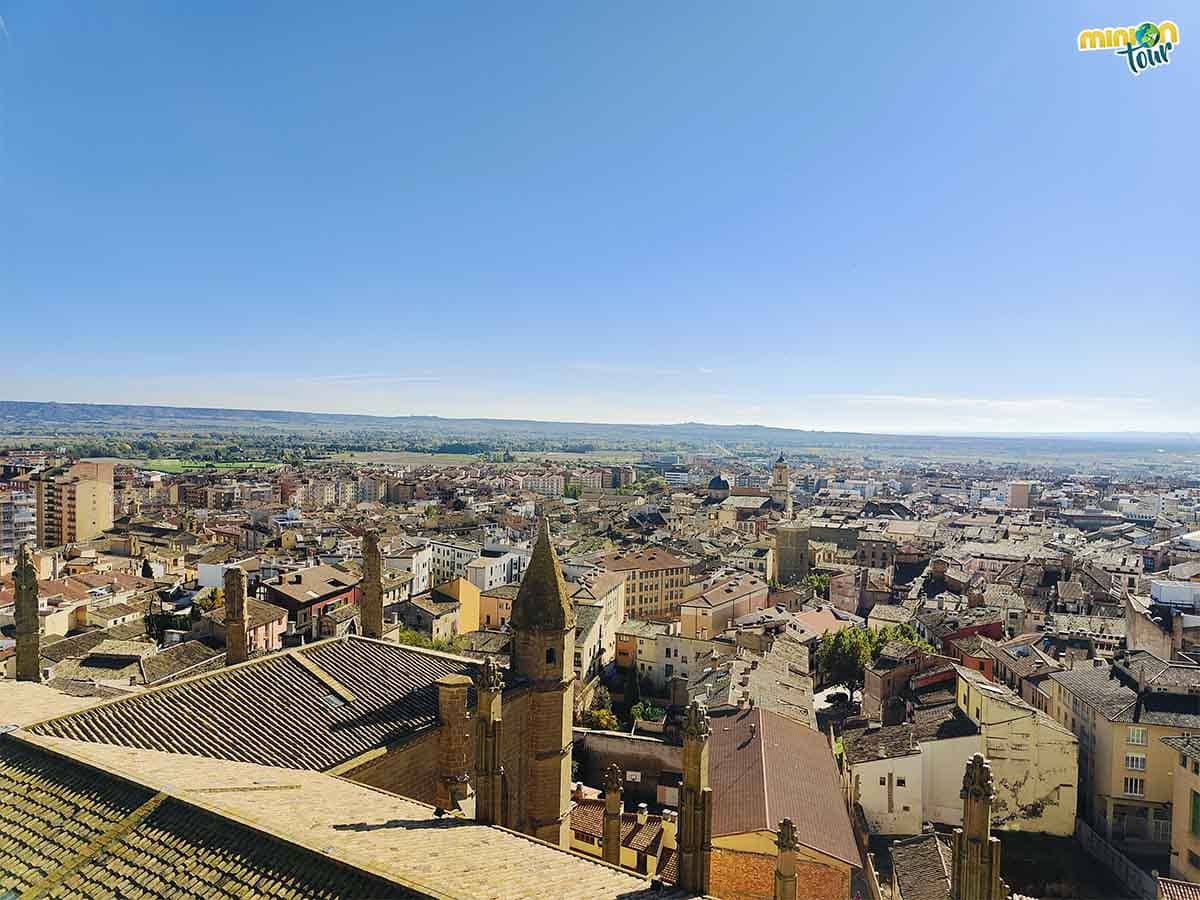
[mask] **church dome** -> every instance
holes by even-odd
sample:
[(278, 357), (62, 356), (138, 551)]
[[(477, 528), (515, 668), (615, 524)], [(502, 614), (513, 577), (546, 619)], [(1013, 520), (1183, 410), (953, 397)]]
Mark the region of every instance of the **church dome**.
[(711, 491), (726, 491), (730, 489), (729, 483), (719, 475), (711, 479), (708, 485), (708, 489)]

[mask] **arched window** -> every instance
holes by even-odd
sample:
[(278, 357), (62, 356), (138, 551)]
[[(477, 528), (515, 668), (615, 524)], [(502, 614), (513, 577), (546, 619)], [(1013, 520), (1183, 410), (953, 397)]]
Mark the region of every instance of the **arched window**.
[(546, 664), (554, 664), (556, 661), (556, 655), (554, 647), (549, 647), (546, 651)]

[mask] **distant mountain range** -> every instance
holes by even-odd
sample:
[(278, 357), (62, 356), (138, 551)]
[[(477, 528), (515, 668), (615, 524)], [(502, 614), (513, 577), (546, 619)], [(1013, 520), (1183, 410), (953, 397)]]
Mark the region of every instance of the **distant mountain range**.
[(1190, 455), (1200, 453), (1200, 433), (1136, 433), (984, 435), (883, 434), (815, 431), (754, 425), (717, 425), (693, 422), (652, 425), (421, 416), (385, 416), (264, 410), (44, 402), (0, 401), (0, 436), (63, 436), (153, 432), (161, 436), (200, 433), (263, 435), (288, 434), (333, 439), (342, 436), (452, 441), (589, 443), (605, 447), (764, 449), (848, 449), (864, 452), (915, 454), (930, 450), (985, 457), (1001, 454), (1014, 456), (1095, 453)]

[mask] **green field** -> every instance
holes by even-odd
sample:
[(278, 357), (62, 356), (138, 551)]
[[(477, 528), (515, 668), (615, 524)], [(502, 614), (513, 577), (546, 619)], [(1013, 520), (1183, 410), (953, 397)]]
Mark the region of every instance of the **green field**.
[[(407, 451), (348, 451), (329, 455), (329, 461), (369, 464), (387, 464), (419, 467), (425, 465), (466, 465), (479, 462), (483, 457), (479, 454), (426, 453)], [(547, 461), (585, 465), (636, 463), (640, 461), (641, 455), (636, 452), (606, 451), (599, 450), (582, 453), (573, 453), (546, 451), (518, 451), (513, 453), (514, 462), (507, 465), (527, 464), (538, 461)]]
[(280, 463), (267, 461), (221, 462), (217, 463), (175, 458), (143, 459), (93, 458), (95, 461), (110, 462), (168, 474), (177, 474), (208, 469), (224, 469), (228, 470), (249, 469), (272, 469), (280, 467)]

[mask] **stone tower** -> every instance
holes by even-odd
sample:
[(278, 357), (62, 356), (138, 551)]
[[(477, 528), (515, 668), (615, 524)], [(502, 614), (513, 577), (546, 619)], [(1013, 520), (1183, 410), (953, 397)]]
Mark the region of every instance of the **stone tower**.
[(516, 824), (517, 829), (566, 849), (569, 845), (569, 826), (575, 627), (575, 614), (551, 540), (548, 521), (542, 518), (533, 553), (513, 605), (510, 623), (512, 631), (511, 670), (531, 682), (518, 793), (523, 794), (523, 807)]
[(1005, 900), (1008, 896), (1007, 885), (1000, 879), (1000, 861), (1001, 849), (999, 840), (991, 835), (991, 804), (994, 792), (990, 767), (983, 756), (977, 753), (967, 763), (960, 795), (964, 802), (962, 827), (955, 829), (953, 836), (951, 886), (951, 900)]
[(784, 818), (779, 822), (776, 845), (778, 851), (775, 874), (774, 900), (797, 900), (797, 881), (796, 866), (799, 843), (794, 823), (790, 818)]
[(487, 825), (508, 825), (504, 797), (504, 769), (501, 761), (503, 676), (499, 666), (488, 656), (482, 665), (477, 682), (475, 773), (476, 791), (476, 820)]
[(21, 545), (17, 564), (13, 572), (15, 597), (16, 678), (20, 681), (41, 682), (40, 657), (40, 623), (37, 573), (26, 545)]
[(377, 530), (371, 529), (364, 534), (362, 545), (364, 563), (360, 614), (362, 633), (366, 638), (383, 639), (383, 617), (382, 556), (379, 543), (380, 536)]
[(225, 626), (226, 634), (226, 665), (234, 665), (248, 660), (248, 643), (246, 613), (246, 576), (244, 571), (237, 566), (226, 569), (224, 576)]
[(773, 467), (769, 493), (772, 501), (778, 508), (787, 513), (792, 512), (792, 498), (791, 493), (790, 470), (782, 452)]
[(706, 896), (710, 891), (711, 871), (712, 791), (709, 785), (709, 727), (706, 713), (694, 700), (687, 709), (683, 730), (683, 777), (680, 795), (678, 886)]
[(619, 866), (621, 861), (621, 839), (623, 804), (623, 771), (617, 763), (611, 763), (605, 771), (604, 789), (605, 793), (602, 832), (602, 850), (604, 861)]

